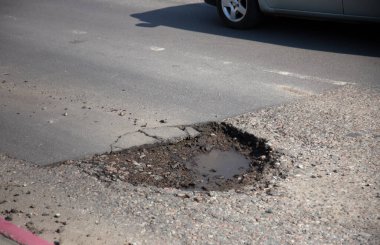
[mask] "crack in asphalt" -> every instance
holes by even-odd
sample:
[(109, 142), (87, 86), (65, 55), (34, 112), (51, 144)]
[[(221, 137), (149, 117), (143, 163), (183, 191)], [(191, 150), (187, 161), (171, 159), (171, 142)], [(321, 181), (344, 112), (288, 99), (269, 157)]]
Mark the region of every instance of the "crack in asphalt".
[(117, 144), (120, 139), (124, 136), (128, 134), (129, 133), (124, 133), (126, 134), (123, 134), (117, 137), (117, 138), (114, 142), (110, 144), (110, 152), (113, 152), (114, 146), (113, 145)]
[(150, 135), (142, 130), (138, 130), (137, 132), (139, 132), (147, 136), (148, 137), (155, 139), (161, 142), (165, 140), (166, 139), (156, 136), (154, 136)]

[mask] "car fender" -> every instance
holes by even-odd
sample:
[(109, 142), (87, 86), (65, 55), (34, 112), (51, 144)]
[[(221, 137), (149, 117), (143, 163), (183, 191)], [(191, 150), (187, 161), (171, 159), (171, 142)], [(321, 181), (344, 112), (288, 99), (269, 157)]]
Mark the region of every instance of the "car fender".
[(276, 12), (274, 8), (271, 8), (266, 0), (258, 0), (259, 6), (261, 11), (265, 13), (274, 13)]

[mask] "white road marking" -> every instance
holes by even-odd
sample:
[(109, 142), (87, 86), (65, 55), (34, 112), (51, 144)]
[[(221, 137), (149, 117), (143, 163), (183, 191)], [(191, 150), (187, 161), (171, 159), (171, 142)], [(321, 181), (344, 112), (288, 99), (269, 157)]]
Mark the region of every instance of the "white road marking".
[(272, 73), (284, 76), (293, 77), (300, 79), (307, 80), (311, 80), (316, 81), (333, 84), (335, 85), (342, 86), (350, 84), (356, 84), (354, 83), (348, 82), (335, 80), (323, 78), (312, 76), (295, 73), (285, 71), (275, 70), (263, 70), (266, 72)]
[(166, 49), (164, 48), (155, 46), (151, 46), (150, 48), (152, 51), (161, 52), (159, 51), (163, 51)]
[(88, 33), (86, 31), (74, 30), (73, 29), (72, 33), (78, 35), (83, 35)]
[(8, 19), (17, 20), (18, 18), (14, 16), (10, 15), (4, 15), (4, 17)]
[(118, 73), (113, 75), (109, 78), (113, 79), (119, 76), (120, 74), (119, 75)]
[(283, 85), (279, 85), (278, 88), (293, 94), (295, 95), (302, 96), (306, 96), (316, 94), (310, 91), (308, 91), (295, 87)]

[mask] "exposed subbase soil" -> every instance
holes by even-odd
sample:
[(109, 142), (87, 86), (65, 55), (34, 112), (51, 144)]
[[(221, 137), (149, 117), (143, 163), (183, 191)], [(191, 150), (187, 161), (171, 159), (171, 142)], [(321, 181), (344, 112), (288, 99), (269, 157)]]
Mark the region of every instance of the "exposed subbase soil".
[(278, 168), (276, 161), (280, 154), (276, 152), (268, 145), (264, 139), (259, 139), (249, 134), (243, 133), (225, 124), (209, 123), (192, 127), (201, 133), (195, 138), (183, 140), (177, 143), (156, 144), (133, 148), (119, 152), (97, 155), (85, 160), (65, 162), (72, 164), (76, 164), (87, 173), (96, 177), (103, 181), (125, 181), (135, 185), (141, 185), (154, 186), (163, 188), (168, 187), (198, 191), (221, 191), (240, 188), (249, 185), (255, 188), (267, 187), (269, 179), (273, 176), (286, 177), (285, 171)]

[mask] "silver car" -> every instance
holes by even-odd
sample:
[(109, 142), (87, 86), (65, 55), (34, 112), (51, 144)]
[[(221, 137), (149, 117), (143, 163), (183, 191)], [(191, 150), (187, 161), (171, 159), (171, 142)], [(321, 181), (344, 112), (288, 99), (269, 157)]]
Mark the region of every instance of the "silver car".
[(219, 16), (226, 25), (230, 27), (243, 29), (253, 27), (261, 22), (263, 14), (298, 16), (313, 18), (324, 18), (350, 20), (359, 20), (380, 22), (380, 0), (205, 0), (205, 2), (216, 6)]

